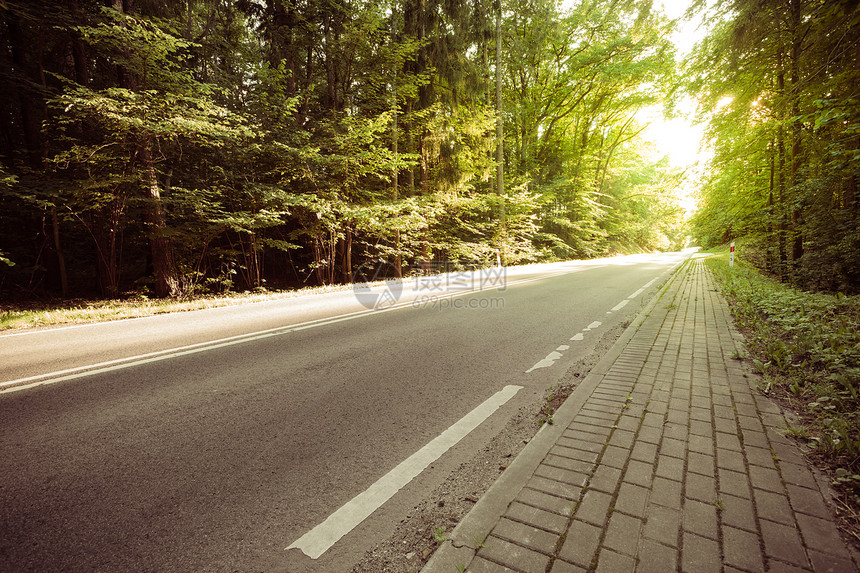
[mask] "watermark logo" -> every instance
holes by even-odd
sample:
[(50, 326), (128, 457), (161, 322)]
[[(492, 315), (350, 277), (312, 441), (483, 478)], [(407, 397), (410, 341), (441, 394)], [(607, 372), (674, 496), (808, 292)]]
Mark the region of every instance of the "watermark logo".
[(385, 261), (364, 263), (354, 272), (353, 289), (357, 300), (368, 309), (381, 310), (391, 307), (399, 301), (407, 284), (415, 295), (411, 305), (416, 308), (459, 309), (495, 309), (504, 307), (504, 300), (500, 298), (464, 299), (455, 298), (461, 293), (489, 290), (500, 292), (506, 289), (506, 267), (476, 268), (454, 262), (426, 262), (401, 269), (406, 278), (398, 279), (395, 266)]
[(394, 264), (384, 262), (368, 262), (361, 265), (355, 272), (353, 278), (353, 291), (356, 298), (362, 305), (369, 309), (379, 310), (387, 308), (397, 303), (403, 291), (403, 281), (396, 278), (396, 269)]

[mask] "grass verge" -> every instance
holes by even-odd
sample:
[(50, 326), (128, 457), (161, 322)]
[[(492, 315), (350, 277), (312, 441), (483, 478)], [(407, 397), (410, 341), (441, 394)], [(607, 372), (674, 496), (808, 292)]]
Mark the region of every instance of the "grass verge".
[(310, 294), (350, 289), (353, 285), (337, 285), (326, 287), (314, 287), (297, 290), (233, 293), (224, 295), (200, 296), (184, 299), (149, 299), (143, 295), (127, 299), (95, 300), (77, 300), (30, 303), (16, 306), (0, 304), (0, 331), (28, 328), (89, 323), (142, 317), (177, 312), (197, 310), (272, 300), (283, 299)]
[(738, 326), (744, 332), (749, 355), (736, 357), (750, 362), (754, 371), (761, 375), (760, 387), (798, 415), (800, 421), (787, 427), (785, 433), (808, 444), (810, 458), (827, 472), (840, 494), (838, 502), (846, 531), (860, 543), (860, 297), (804, 292), (764, 276), (744, 260), (736, 258), (734, 267), (730, 269), (727, 252), (705, 259), (730, 304)]

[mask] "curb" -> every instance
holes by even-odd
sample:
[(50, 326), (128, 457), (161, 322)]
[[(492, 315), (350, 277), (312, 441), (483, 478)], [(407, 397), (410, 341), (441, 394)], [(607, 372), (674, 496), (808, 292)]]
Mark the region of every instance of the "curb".
[(690, 264), (690, 256), (674, 268), (669, 278), (651, 300), (639, 313), (609, 350), (555, 412), (553, 425), (544, 424), (508, 467), (453, 530), (447, 540), (438, 548), (425, 566), (421, 569), (421, 573), (449, 573), (463, 570), (475, 556), (480, 545), (487, 537), (553, 446), (563, 433), (615, 361), (619, 357), (642, 323), (659, 301)]

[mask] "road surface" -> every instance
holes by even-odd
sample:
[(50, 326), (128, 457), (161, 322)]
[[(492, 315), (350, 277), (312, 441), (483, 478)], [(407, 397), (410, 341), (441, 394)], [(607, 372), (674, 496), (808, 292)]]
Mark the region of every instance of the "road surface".
[(634, 315), (686, 255), (668, 253), (465, 273), (232, 307), (91, 325), (0, 335), (0, 571), (349, 571), (370, 547), (388, 537), (407, 512), (458, 466), (482, 448), (521, 406), (539, 399), (605, 332)]

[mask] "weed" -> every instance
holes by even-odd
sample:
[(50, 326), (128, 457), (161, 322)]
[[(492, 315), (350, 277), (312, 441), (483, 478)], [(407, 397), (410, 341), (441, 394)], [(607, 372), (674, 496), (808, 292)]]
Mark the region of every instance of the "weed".
[(808, 428), (800, 424), (787, 423), (785, 430), (787, 436), (791, 436), (800, 439), (809, 440), (810, 436)]
[[(745, 335), (749, 361), (753, 371), (762, 377), (757, 383), (761, 391), (787, 401), (798, 413), (803, 422), (787, 425), (786, 434), (803, 440), (816, 449), (816, 458), (833, 470), (832, 481), (843, 489), (860, 509), (860, 387), (860, 297), (806, 292), (792, 288), (760, 274), (739, 257), (733, 269), (728, 269), (727, 256), (706, 258), (706, 263), (720, 285), (720, 289), (729, 301), (736, 322)], [(732, 358), (741, 359), (741, 352), (734, 352)]]
[(447, 535), (445, 535), (446, 529), (445, 527), (439, 527), (434, 530), (433, 535), (436, 541), (440, 544), (447, 540)]
[(549, 403), (545, 403), (540, 412), (538, 419), (539, 424), (554, 425), (553, 417), (554, 411)]
[(714, 506), (719, 510), (721, 511), (725, 509), (725, 505), (723, 499), (719, 497), (717, 497), (714, 502)]

